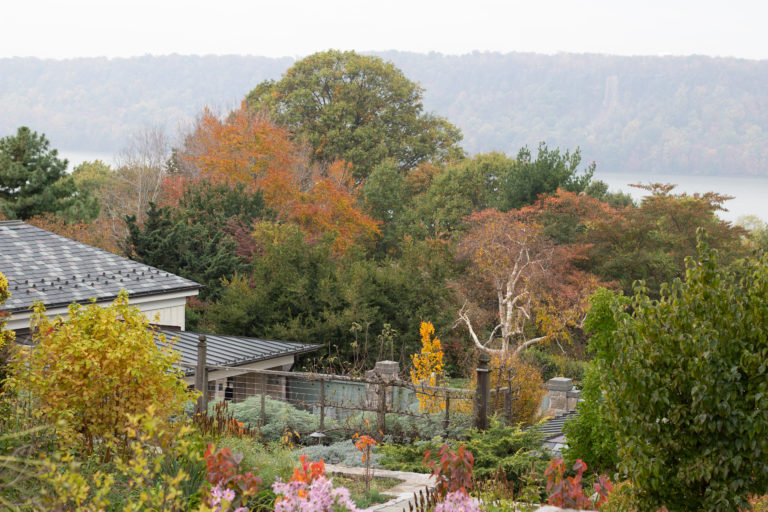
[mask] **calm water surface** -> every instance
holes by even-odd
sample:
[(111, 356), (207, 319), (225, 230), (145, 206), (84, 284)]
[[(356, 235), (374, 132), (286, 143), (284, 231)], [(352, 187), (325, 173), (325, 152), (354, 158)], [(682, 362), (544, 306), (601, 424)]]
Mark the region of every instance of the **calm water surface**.
[(725, 220), (735, 221), (739, 216), (754, 215), (768, 223), (768, 178), (738, 177), (709, 176), (665, 175), (646, 175), (615, 173), (601, 173), (597, 171), (594, 177), (607, 183), (611, 191), (620, 190), (631, 195), (635, 200), (639, 200), (648, 192), (628, 185), (639, 183), (647, 184), (653, 182), (677, 184), (675, 191), (691, 194), (695, 193), (716, 192), (735, 197), (723, 205), (729, 210), (718, 214)]
[[(740, 216), (754, 215), (768, 223), (768, 178), (676, 175), (648, 175), (600, 172), (599, 169), (595, 174), (595, 178), (605, 181), (613, 192), (619, 190), (630, 194), (638, 202), (647, 192), (629, 186), (629, 184), (658, 182), (677, 184), (676, 191), (692, 194), (713, 191), (735, 197), (726, 203), (727, 212), (719, 212), (723, 220), (734, 221)], [(70, 170), (84, 161), (99, 159), (110, 165), (114, 165), (115, 155), (108, 153), (60, 150), (59, 155), (68, 159)]]

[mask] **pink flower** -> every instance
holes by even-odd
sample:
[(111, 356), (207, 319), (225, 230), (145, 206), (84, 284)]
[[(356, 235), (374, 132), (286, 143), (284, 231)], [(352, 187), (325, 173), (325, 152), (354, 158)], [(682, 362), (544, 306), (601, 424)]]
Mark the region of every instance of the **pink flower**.
[(278, 480), (272, 485), (274, 492), (280, 496), (275, 505), (275, 512), (335, 512), (339, 511), (354, 512), (360, 512), (349, 497), (349, 492), (345, 487), (333, 488), (332, 481), (322, 476), (312, 481), (308, 487), (305, 482), (295, 481), (284, 483)]
[(448, 494), (443, 502), (439, 503), (435, 508), (435, 512), (481, 512), (477, 500), (470, 497), (465, 493), (461, 491), (455, 491)]

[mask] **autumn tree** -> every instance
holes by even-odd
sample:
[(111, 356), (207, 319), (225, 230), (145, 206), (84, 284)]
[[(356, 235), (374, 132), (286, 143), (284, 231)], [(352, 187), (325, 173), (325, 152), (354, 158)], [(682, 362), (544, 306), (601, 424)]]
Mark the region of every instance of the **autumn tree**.
[(59, 212), (72, 206), (77, 201), (75, 182), (66, 174), (67, 160), (58, 158), (58, 150), (50, 148), (50, 144), (45, 135), (32, 131), (27, 127), (19, 127), (16, 135), (0, 138), (0, 211), (9, 219), (25, 219), (48, 212)]
[(598, 219), (590, 225), (589, 240), (591, 244), (589, 269), (604, 280), (618, 282), (626, 293), (631, 292), (633, 281), (644, 280), (652, 295), (657, 295), (661, 284), (683, 275), (685, 258), (696, 254), (696, 232), (700, 227), (707, 230), (710, 245), (719, 251), (723, 262), (730, 262), (747, 254), (742, 239), (746, 233), (744, 229), (721, 219), (717, 215), (731, 197), (712, 192), (701, 194), (674, 194), (675, 185), (654, 183), (647, 185), (635, 185), (651, 194), (643, 198), (640, 206), (621, 209), (616, 214)]
[(241, 183), (250, 191), (262, 190), (267, 206), (274, 210), (280, 220), (292, 222), (302, 227), (307, 236), (317, 238), (330, 234), (335, 237), (334, 248), (343, 252), (359, 241), (373, 238), (378, 232), (377, 223), (361, 211), (352, 192), (350, 169), (343, 162), (333, 162), (327, 165), (317, 165), (308, 161), (302, 151), (291, 142), (286, 131), (258, 112), (243, 107), (231, 113), (226, 119), (220, 119), (207, 110), (202, 114), (193, 133), (186, 138), (184, 150), (179, 153), (186, 178), (233, 184)]
[[(457, 253), (467, 266), (467, 278), (461, 285), (466, 302), (459, 312), (458, 322), (466, 327), (475, 346), (494, 354), (519, 353), (529, 346), (561, 336), (568, 338), (568, 329), (579, 325), (586, 307), (586, 297), (597, 282), (592, 276), (582, 275), (575, 279), (570, 275), (572, 255), (566, 247), (557, 247), (543, 235), (541, 225), (525, 217), (522, 212), (514, 211), (504, 213), (492, 209), (472, 214), (467, 220), (469, 231), (458, 243)], [(494, 325), (484, 337), (478, 326), (484, 322)]]
[[(164, 132), (156, 127), (134, 133), (130, 138), (127, 145), (118, 155), (116, 169), (108, 178), (108, 185), (101, 188), (103, 209), (111, 221), (114, 237), (120, 241), (126, 236), (124, 220), (126, 216), (133, 215), (142, 223), (150, 202), (158, 203), (161, 199), (163, 182), (168, 173), (166, 165), (170, 150), (170, 143)], [(103, 177), (93, 176), (99, 181)]]
[(461, 136), (459, 130), (443, 118), (423, 111), (421, 87), (407, 79), (398, 68), (378, 57), (334, 50), (312, 54), (299, 61), (286, 71), (281, 80), (262, 82), (248, 94), (246, 101), (251, 108), (268, 112), (277, 122), (287, 127), (294, 136), (310, 145), (314, 161), (329, 163), (339, 159), (352, 164), (355, 177), (360, 180), (365, 179), (376, 165), (388, 158), (394, 159), (401, 170), (410, 170), (425, 161), (445, 161), (460, 156), (463, 152), (458, 146)]

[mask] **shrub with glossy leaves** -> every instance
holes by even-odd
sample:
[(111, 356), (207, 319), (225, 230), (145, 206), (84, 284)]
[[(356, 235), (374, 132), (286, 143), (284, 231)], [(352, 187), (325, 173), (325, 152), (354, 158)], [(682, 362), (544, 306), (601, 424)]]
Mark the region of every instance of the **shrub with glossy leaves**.
[(632, 479), (634, 499), (639, 510), (656, 510), (664, 506), (671, 510), (734, 510), (748, 508), (748, 493), (763, 494), (768, 487), (768, 256), (743, 261), (724, 268), (719, 264), (717, 252), (700, 241), (697, 260), (688, 259), (685, 279), (662, 286), (659, 300), (651, 300), (644, 288), (637, 289), (631, 301), (630, 314), (617, 302), (614, 309), (617, 326), (613, 337), (616, 353), (612, 370), (603, 376), (610, 421), (616, 432), (623, 471)]

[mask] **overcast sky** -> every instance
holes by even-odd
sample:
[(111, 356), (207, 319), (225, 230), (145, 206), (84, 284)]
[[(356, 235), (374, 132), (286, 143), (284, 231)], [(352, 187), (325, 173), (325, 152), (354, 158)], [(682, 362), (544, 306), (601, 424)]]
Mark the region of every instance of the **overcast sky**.
[(3, 3), (0, 19), (0, 57), (27, 56), (58, 58), (93, 56), (123, 57), (150, 54), (233, 54), (295, 57), (330, 48), (364, 51), (395, 50), (460, 54), (475, 51), (585, 52), (630, 55), (678, 55), (697, 54), (762, 59), (768, 58), (768, 1), (654, 0), (531, 0), (521, 1), (465, 0), (461, 2), (406, 0), (371, 1), (363, 0), (224, 0), (204, 2), (195, 0), (16, 0)]

